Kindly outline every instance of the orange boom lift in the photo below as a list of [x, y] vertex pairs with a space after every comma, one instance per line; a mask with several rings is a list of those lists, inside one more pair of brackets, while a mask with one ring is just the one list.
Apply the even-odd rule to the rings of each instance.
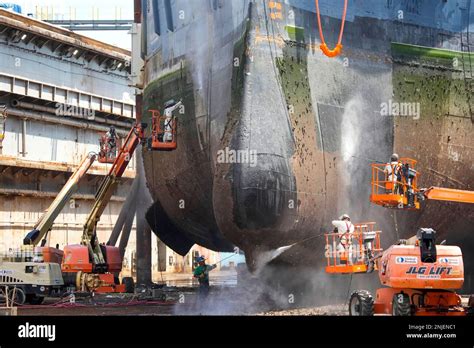
[[61, 266], [64, 278], [68, 278], [68, 283], [75, 283], [76, 287], [83, 291], [106, 292], [125, 292], [125, 284], [116, 284], [113, 276], [120, 272], [122, 267], [122, 259], [118, 247], [99, 244], [96, 228], [102, 214], [111, 198], [113, 192], [130, 161], [139, 143], [145, 139], [144, 132], [147, 124], [137, 124], [130, 131], [123, 144], [108, 173], [104, 178], [96, 194], [95, 202], [85, 224], [80, 245], [69, 245], [64, 248], [64, 256]]
[[436, 231], [423, 228], [418, 231], [416, 236], [408, 240], [403, 240], [375, 257], [380, 281], [384, 287], [377, 290], [375, 300], [367, 290], [359, 290], [352, 293], [349, 303], [349, 312], [351, 316], [370, 316], [376, 314], [390, 314], [396, 316], [462, 316], [474, 314], [474, 296], [470, 297], [467, 306], [462, 305], [462, 298], [455, 292], [463, 286], [464, 278], [463, 258], [460, 248], [456, 246], [436, 245]]
[[[446, 188], [435, 187], [431, 187], [427, 189], [418, 189], [418, 179], [420, 174], [416, 169], [417, 161], [409, 158], [402, 158], [398, 164], [400, 172], [399, 177], [394, 180], [390, 180], [386, 170], [387, 164], [372, 164], [372, 176], [370, 201], [375, 204], [388, 208], [394, 208], [406, 210], [417, 210], [421, 208], [420, 202], [426, 200], [434, 200], [465, 203], [474, 203], [474, 191], [470, 191]], [[395, 166], [391, 164], [392, 174], [396, 170]]]
[[[375, 300], [367, 290], [357, 290], [350, 296], [349, 313], [353, 316], [367, 316], [377, 314], [391, 314], [397, 316], [462, 316], [474, 314], [474, 296], [471, 295], [466, 306], [456, 291], [462, 288], [464, 281], [463, 255], [459, 247], [436, 244], [436, 232], [430, 228], [420, 228], [415, 236], [407, 240], [402, 240], [383, 251], [380, 247], [380, 231], [376, 231], [374, 223], [356, 225], [355, 232], [346, 238], [350, 240], [349, 250], [337, 252], [336, 245], [338, 234], [326, 234], [326, 243], [327, 273], [351, 274], [356, 273], [367, 273], [376, 269], [383, 287], [377, 290]], [[395, 169], [400, 170], [401, 175], [389, 181], [386, 164], [372, 164], [372, 190], [370, 202], [384, 207], [411, 210], [420, 210], [420, 202], [425, 199], [467, 203], [474, 203], [474, 192], [435, 187], [427, 189], [418, 189], [417, 182], [419, 174], [416, 170], [416, 160], [403, 158], [396, 169], [393, 164], [390, 173], [396, 173]]]
[[[145, 134], [146, 124], [136, 124], [130, 131], [119, 151], [117, 156], [109, 150], [107, 135], [100, 138], [101, 152], [98, 159], [102, 163], [112, 163], [109, 173], [103, 180], [95, 198], [95, 203], [84, 226], [81, 242], [79, 245], [69, 245], [64, 248], [64, 256], [62, 264], [62, 270], [64, 278], [68, 278], [68, 283], [75, 283], [76, 287], [83, 291], [106, 292], [125, 292], [126, 284], [116, 284], [116, 275], [121, 272], [122, 264], [122, 258], [118, 247], [99, 244], [96, 230], [97, 224], [110, 199], [115, 188], [119, 182], [137, 147], [141, 143], [147, 143], [147, 150], [160, 151], [174, 151], [177, 147], [177, 120], [175, 116], [167, 117], [162, 116], [158, 110], [149, 110], [152, 114], [152, 126], [151, 135], [148, 139]], [[172, 100], [164, 104], [165, 108], [178, 105]]]

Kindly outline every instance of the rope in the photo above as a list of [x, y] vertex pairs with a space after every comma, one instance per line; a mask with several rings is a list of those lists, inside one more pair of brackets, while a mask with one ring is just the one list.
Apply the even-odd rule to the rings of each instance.
[[322, 44], [321, 43], [320, 48], [325, 55], [332, 58], [339, 56], [342, 52], [343, 47], [342, 42], [346, 18], [347, 14], [348, 0], [344, 0], [344, 7], [341, 27], [338, 39], [338, 43], [334, 49], [329, 49], [325, 41], [321, 20], [319, 4], [319, 0], [315, 0], [316, 2], [316, 8], [319, 32]]

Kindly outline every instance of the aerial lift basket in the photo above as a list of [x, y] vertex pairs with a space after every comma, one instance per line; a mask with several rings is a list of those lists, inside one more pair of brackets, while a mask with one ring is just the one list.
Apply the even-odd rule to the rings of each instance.
[[101, 163], [113, 164], [121, 147], [121, 142], [120, 138], [116, 137], [116, 144], [115, 148], [111, 148], [107, 134], [108, 133], [101, 133], [100, 136], [99, 140], [100, 146], [100, 150], [98, 158], [98, 162]]
[[148, 148], [151, 150], [167, 151], [171, 151], [177, 149], [177, 120], [175, 116], [169, 119], [161, 115], [161, 113], [157, 110], [149, 110], [152, 114], [152, 132], [151, 137], [148, 141]]
[[335, 274], [369, 273], [377, 268], [375, 261], [376, 256], [382, 251], [380, 243], [380, 237], [381, 231], [376, 230], [375, 222], [354, 224], [355, 229], [353, 233], [348, 233], [345, 235], [347, 242], [345, 246], [341, 246], [341, 233], [329, 233], [325, 235], [326, 243], [325, 253], [327, 261], [326, 273]]
[[[417, 161], [409, 158], [402, 158], [398, 165], [390, 164], [372, 164], [372, 176], [370, 202], [388, 208], [395, 208], [409, 210], [416, 210], [420, 209], [418, 182], [417, 184], [419, 174], [416, 170], [416, 165]], [[386, 170], [388, 166], [391, 166], [391, 173], [396, 173], [397, 170], [400, 170], [400, 175], [391, 177]]]

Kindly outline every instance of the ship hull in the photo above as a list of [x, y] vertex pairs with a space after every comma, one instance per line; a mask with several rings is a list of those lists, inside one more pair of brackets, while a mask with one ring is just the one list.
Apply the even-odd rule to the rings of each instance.
[[[235, 246], [244, 249], [250, 269], [258, 268], [268, 250], [306, 240], [279, 257], [278, 263], [317, 265], [323, 264], [323, 233], [331, 228], [329, 222], [342, 213], [349, 213], [355, 221], [376, 220], [385, 232], [385, 244], [415, 234], [418, 227], [432, 227], [438, 230], [441, 238], [458, 239], [460, 246], [472, 244], [474, 213], [469, 205], [428, 202], [423, 212], [396, 212], [370, 205], [370, 162], [387, 160], [393, 151], [420, 160], [421, 184], [472, 189], [474, 182], [472, 124], [462, 70], [443, 61], [418, 52], [411, 45], [461, 50], [462, 31], [473, 25], [458, 7], [467, 6], [462, 1], [448, 5], [441, 1], [430, 2], [422, 1], [413, 6], [397, 0], [386, 6], [374, 1], [367, 1], [349, 11], [342, 58], [328, 59], [318, 50], [319, 40], [314, 9], [308, 2], [293, 0], [279, 7], [271, 7], [267, 1], [248, 2], [238, 1], [194, 3], [194, 19], [157, 38], [151, 31], [154, 11], [147, 11], [147, 31], [146, 87], [144, 97], [144, 121], [149, 121], [148, 109], [160, 109], [168, 99], [183, 99], [184, 108], [178, 116], [178, 149], [170, 153], [152, 153], [145, 150], [143, 155], [148, 186], [155, 202], [146, 216], [154, 232], [175, 251], [185, 254], [195, 243], [214, 250], [229, 251]], [[381, 104], [405, 101], [421, 104], [420, 114], [412, 117], [384, 117], [381, 113]], [[328, 1], [322, 1], [323, 20], [328, 42], [334, 42], [340, 26], [339, 8]], [[444, 21], [435, 28], [430, 19]], [[405, 14], [403, 21], [395, 16]]]

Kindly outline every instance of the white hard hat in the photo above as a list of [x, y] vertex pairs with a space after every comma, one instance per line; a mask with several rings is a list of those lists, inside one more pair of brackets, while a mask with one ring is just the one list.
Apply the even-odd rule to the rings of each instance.
[[346, 220], [351, 220], [349, 215], [348, 214], [344, 214], [340, 216], [339, 219], [339, 220], [343, 220], [348, 219]]

